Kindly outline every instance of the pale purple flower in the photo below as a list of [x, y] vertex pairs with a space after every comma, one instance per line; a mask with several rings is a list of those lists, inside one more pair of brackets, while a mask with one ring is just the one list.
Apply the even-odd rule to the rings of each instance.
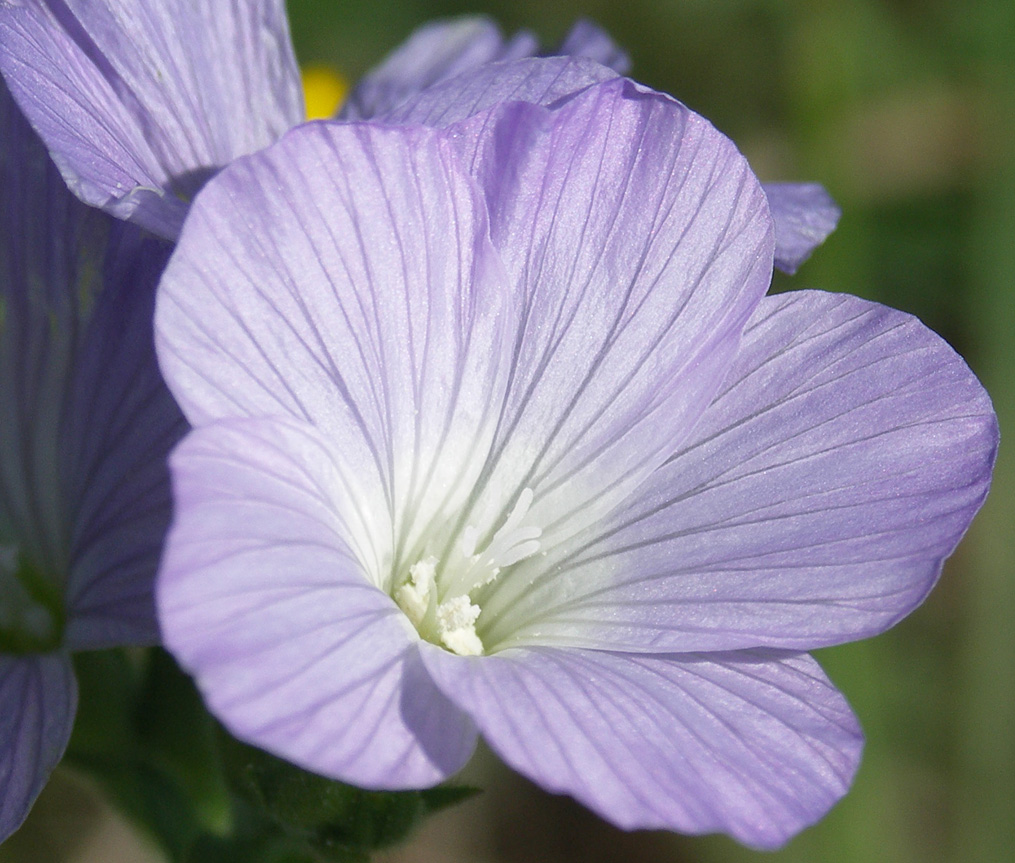
[[[208, 177], [235, 158], [266, 146], [304, 119], [300, 79], [291, 44], [283, 0], [33, 0], [27, 4], [0, 0], [0, 70], [38, 133], [45, 140], [70, 187], [82, 200], [175, 240], [191, 199]], [[420, 93], [443, 83], [458, 89], [473, 88], [476, 71], [491, 63], [518, 59], [538, 53], [538, 40], [525, 30], [506, 40], [494, 23], [481, 16], [425, 24], [357, 84], [341, 114], [344, 119], [392, 118]], [[798, 247], [813, 248], [834, 229], [839, 210], [820, 186], [783, 184], [767, 187], [776, 224], [776, 265], [792, 273], [807, 255]], [[565, 81], [578, 90], [593, 80], [628, 72], [629, 60], [604, 31], [587, 21], [578, 21], [557, 51], [566, 57], [554, 92], [566, 95]], [[486, 98], [522, 98], [500, 85]]]
[[158, 639], [153, 593], [154, 577], [172, 506], [166, 455], [185, 430], [184, 420], [164, 385], [155, 361], [151, 326], [155, 284], [167, 256], [167, 246], [76, 201], [0, 83], [0, 842], [19, 826], [67, 745], [76, 708], [77, 692], [69, 655], [74, 650], [153, 643]]
[[[34, 0], [24, 4], [0, 0], [0, 68], [20, 105], [49, 147], [71, 189], [84, 201], [175, 240], [191, 198], [209, 176], [235, 158], [266, 146], [304, 119], [303, 97], [283, 0]], [[527, 56], [539, 48], [531, 34], [522, 33], [506, 43], [496, 26], [481, 17], [422, 27], [389, 61], [362, 81], [350, 99], [362, 111], [382, 112], [430, 84], [493, 60]], [[569, 53], [615, 62], [623, 72], [626, 58], [599, 29], [580, 21], [565, 44]]]
[[[523, 30], [506, 40], [494, 22], [482, 16], [469, 16], [453, 19], [435, 21], [422, 26], [355, 86], [341, 109], [340, 118], [357, 120], [370, 119], [389, 114], [423, 91], [437, 84], [470, 75], [490, 63], [516, 60], [539, 55], [539, 42], [533, 34]], [[552, 55], [592, 60], [618, 74], [626, 74], [630, 69], [630, 59], [603, 30], [587, 20], [579, 20]]]
[[852, 711], [805, 651], [882, 632], [920, 604], [986, 494], [998, 434], [989, 399], [960, 357], [913, 317], [851, 296], [809, 292], [767, 297], [777, 230], [761, 187], [732, 143], [680, 103], [612, 75], [561, 98], [501, 102], [489, 93], [551, 93], [575, 61], [527, 60], [475, 72], [469, 85], [424, 94], [404, 112], [416, 125], [310, 123], [222, 171], [197, 198], [158, 292], [155, 341], [168, 383], [195, 429], [170, 457], [177, 507], [157, 588], [166, 645], [195, 677], [211, 709], [238, 736], [311, 770], [367, 788], [413, 788], [441, 782], [465, 764], [480, 732], [506, 762], [551, 791], [568, 793], [621, 827], [727, 832], [753, 846], [774, 847], [822, 816], [846, 790], [858, 765], [862, 737]]
[[304, 118], [303, 100], [283, 0], [35, 0], [22, 4], [0, 0], [0, 68], [15, 98], [51, 152], [70, 188], [84, 201], [171, 239], [177, 235], [191, 197], [210, 174], [236, 157], [261, 149]]

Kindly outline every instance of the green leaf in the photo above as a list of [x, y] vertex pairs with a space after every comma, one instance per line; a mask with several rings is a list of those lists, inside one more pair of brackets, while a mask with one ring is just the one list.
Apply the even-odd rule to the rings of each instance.
[[111, 650], [81, 653], [74, 656], [80, 691], [80, 707], [66, 758], [71, 765], [93, 777], [117, 807], [140, 828], [156, 840], [173, 861], [183, 860], [191, 845], [205, 830], [223, 834], [229, 828], [230, 800], [217, 753], [216, 723], [205, 709], [193, 685], [163, 650]]
[[131, 820], [155, 838], [173, 861], [181, 860], [202, 829], [195, 816], [193, 804], [182, 787], [167, 773], [146, 763], [141, 759], [126, 757], [111, 759], [78, 756], [72, 760], [74, 766], [91, 774], [118, 808]]
[[133, 720], [138, 688], [139, 673], [137, 656], [131, 657], [123, 650], [105, 650], [76, 653], [73, 658], [75, 672], [79, 687], [79, 704], [67, 757], [72, 760], [79, 756], [88, 759], [111, 758], [118, 761], [137, 744]]
[[224, 838], [205, 834], [194, 843], [185, 859], [185, 863], [260, 863], [320, 863], [321, 858], [304, 844], [281, 838], [276, 835], [263, 835], [247, 838]]
[[222, 732], [222, 749], [227, 778], [235, 793], [291, 836], [300, 838], [326, 861], [367, 861], [371, 851], [389, 846], [403, 840], [427, 816], [471, 797], [478, 790], [464, 787], [443, 787], [418, 791], [386, 792], [366, 791], [310, 773], [253, 747], [241, 743]]
[[194, 684], [165, 650], [155, 649], [150, 653], [142, 686], [139, 692], [134, 724], [139, 745], [146, 760], [164, 771], [178, 782], [194, 805], [196, 818], [208, 830], [221, 835], [229, 831], [230, 823], [230, 799], [218, 751], [217, 724], [207, 711]]

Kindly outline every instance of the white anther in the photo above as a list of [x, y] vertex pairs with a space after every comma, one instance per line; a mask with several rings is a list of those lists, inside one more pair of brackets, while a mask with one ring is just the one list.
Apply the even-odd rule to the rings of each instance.
[[481, 611], [479, 607], [471, 603], [467, 595], [460, 595], [441, 604], [437, 610], [437, 620], [440, 639], [448, 649], [459, 655], [482, 655], [483, 645], [475, 630], [475, 624]]
[[409, 618], [415, 627], [419, 627], [425, 616], [434, 592], [436, 581], [436, 568], [438, 561], [437, 557], [430, 556], [412, 565], [410, 569], [410, 580], [396, 590], [395, 596], [396, 602]]

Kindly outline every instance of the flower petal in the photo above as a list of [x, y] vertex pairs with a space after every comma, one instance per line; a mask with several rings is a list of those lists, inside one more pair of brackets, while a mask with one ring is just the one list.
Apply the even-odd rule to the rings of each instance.
[[0, 544], [14, 544], [59, 594], [67, 571], [66, 526], [59, 465], [62, 449], [61, 426], [74, 363], [74, 348], [87, 322], [87, 312], [100, 286], [92, 276], [98, 251], [93, 239], [103, 239], [107, 218], [82, 205], [70, 195], [42, 146], [0, 81], [0, 351], [0, 536]]
[[0, 756], [0, 843], [9, 837], [23, 822], [36, 798], [64, 753], [70, 736], [77, 703], [77, 687], [68, 656], [61, 653], [42, 656], [16, 656], [0, 654]]
[[188, 428], [162, 377], [155, 357], [152, 324], [156, 283], [170, 251], [165, 243], [143, 238], [134, 227], [113, 224], [103, 272], [103, 289], [96, 300], [78, 350], [63, 429], [63, 493], [73, 525], [66, 599], [69, 620], [65, 638], [69, 649], [88, 649], [127, 644], [151, 644], [159, 641], [154, 605], [154, 578], [173, 508], [167, 459], [170, 450]]
[[614, 70], [621, 75], [626, 75], [630, 71], [631, 63], [628, 54], [614, 42], [607, 32], [588, 19], [578, 19], [555, 53], [559, 55], [584, 57], [595, 61]]
[[0, 544], [11, 545], [46, 584], [52, 612], [67, 623], [63, 644], [73, 649], [154, 642], [158, 636], [152, 592], [156, 566], [171, 507], [166, 453], [185, 428], [183, 420], [161, 378], [153, 349], [151, 321], [155, 285], [168, 254], [168, 246], [79, 202], [70, 194], [43, 147], [0, 85], [0, 344]]
[[313, 771], [367, 788], [411, 788], [438, 783], [464, 764], [476, 743], [472, 723], [436, 690], [419, 661], [417, 634], [391, 599], [371, 583], [358, 558], [364, 528], [353, 499], [355, 480], [335, 459], [333, 449], [311, 426], [290, 421], [242, 420], [215, 424], [192, 432], [171, 457], [178, 513], [167, 542], [158, 590], [160, 618], [167, 646], [195, 677], [210, 708], [236, 736]]
[[539, 49], [534, 36], [526, 31], [519, 32], [509, 41], [505, 41], [498, 26], [491, 20], [482, 16], [468, 16], [452, 19], [429, 22], [416, 30], [376, 68], [367, 73], [355, 87], [339, 115], [344, 119], [366, 119], [391, 112], [408, 99], [438, 82], [466, 73], [473, 73], [485, 64], [531, 56]]
[[544, 548], [595, 519], [625, 496], [677, 447], [721, 384], [749, 314], [767, 288], [771, 276], [772, 228], [761, 188], [733, 144], [703, 119], [669, 98], [618, 78], [592, 87], [555, 110], [512, 103], [448, 129], [450, 139], [469, 158], [488, 200], [493, 241], [506, 265], [522, 315], [515, 342], [508, 400], [501, 414], [486, 480], [492, 487], [533, 489], [532, 521], [542, 527]]
[[547, 106], [561, 103], [597, 83], [618, 77], [616, 72], [589, 59], [569, 57], [530, 58], [509, 62], [490, 63], [465, 74], [437, 83], [382, 115], [379, 120], [392, 123], [417, 124], [438, 128], [449, 126], [508, 102], [523, 102]]
[[824, 241], [837, 225], [841, 211], [822, 186], [812, 183], [770, 183], [764, 185], [775, 227], [776, 248], [775, 255], [775, 265], [792, 276], [814, 249]]
[[571, 549], [542, 563], [556, 574], [520, 597], [510, 610], [490, 607], [498, 633], [516, 643], [537, 642], [603, 646], [624, 650], [723, 650], [759, 646], [805, 649], [867, 637], [887, 628], [914, 609], [929, 591], [987, 493], [998, 437], [996, 419], [987, 396], [960, 356], [912, 316], [846, 295], [800, 292], [766, 298], [751, 321], [735, 364], [720, 392], [680, 451], [649, 480], [626, 508]]
[[488, 744], [510, 765], [550, 791], [569, 794], [621, 828], [661, 828], [693, 833], [722, 831], [758, 848], [774, 848], [819, 818], [846, 792], [858, 764], [863, 739], [849, 706], [809, 656], [771, 653], [657, 656], [561, 649], [514, 649], [492, 657], [459, 658], [427, 645], [422, 657], [441, 689], [475, 720]]
[[229, 416], [292, 416], [315, 423], [329, 439], [341, 443], [344, 459], [373, 484], [373, 510], [386, 506], [402, 547], [391, 550], [397, 563], [427, 527], [417, 514], [458, 511], [484, 461], [470, 455], [487, 451], [503, 396], [513, 322], [502, 267], [490, 244], [480, 192], [459, 168], [457, 159], [433, 130], [319, 123], [295, 129], [274, 147], [230, 166], [199, 196], [161, 285], [156, 317], [159, 353], [167, 380], [194, 425]]
[[0, 6], [0, 68], [19, 103], [47, 144], [72, 190], [84, 201], [170, 238], [176, 237], [190, 197], [209, 174], [238, 156], [264, 147], [303, 118], [302, 95], [282, 0], [106, 0], [100, 3], [83, 0], [50, 0]]
[[[532, 75], [533, 65], [516, 66], [509, 61], [535, 56], [540, 48], [533, 34], [522, 30], [506, 42], [495, 22], [480, 15], [426, 23], [357, 84], [339, 115], [342, 119], [403, 118], [428, 113], [434, 120], [424, 125], [447, 125], [507, 99], [545, 104], [550, 91], [549, 101], [582, 88], [586, 84], [568, 85], [578, 68], [586, 70], [585, 75], [597, 81], [612, 76], [607, 69], [597, 68], [597, 63], [624, 75], [630, 67], [630, 59], [603, 30], [589, 20], [578, 20], [553, 55], [585, 58], [593, 63], [559, 64], [542, 67], [542, 87]], [[551, 67], [564, 71], [563, 78], [543, 77]], [[426, 92], [438, 85], [437, 92]]]

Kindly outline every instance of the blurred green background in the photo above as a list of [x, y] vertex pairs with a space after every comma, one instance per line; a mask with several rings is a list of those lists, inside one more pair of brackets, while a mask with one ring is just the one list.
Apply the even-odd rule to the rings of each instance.
[[[763, 180], [820, 180], [842, 205], [840, 228], [792, 280], [777, 275], [776, 290], [811, 287], [857, 294], [915, 313], [962, 352], [992, 394], [1004, 433], [1015, 425], [1015, 4], [1008, 0], [598, 0], [549, 4], [535, 0], [490, 0], [481, 4], [435, 0], [289, 0], [293, 35], [301, 63], [326, 63], [353, 81], [418, 25], [433, 17], [483, 11], [509, 31], [528, 27], [553, 46], [578, 16], [591, 17], [611, 32], [633, 59], [633, 77], [677, 96], [736, 140]], [[470, 770], [488, 789], [484, 795], [431, 821], [411, 845], [382, 857], [390, 863], [416, 861], [540, 863], [544, 861], [745, 861], [854, 863], [858, 861], [998, 863], [1015, 859], [1015, 552], [1009, 533], [1015, 501], [1015, 453], [1003, 443], [990, 499], [924, 607], [891, 631], [875, 640], [823, 651], [819, 658], [861, 717], [869, 743], [854, 789], [826, 819], [772, 855], [748, 851], [722, 837], [689, 838], [664, 834], [623, 834], [564, 799], [548, 797], [482, 754]], [[113, 827], [95, 833], [95, 805], [66, 774], [46, 792], [22, 841], [50, 838], [46, 859], [103, 861], [150, 859]]]

